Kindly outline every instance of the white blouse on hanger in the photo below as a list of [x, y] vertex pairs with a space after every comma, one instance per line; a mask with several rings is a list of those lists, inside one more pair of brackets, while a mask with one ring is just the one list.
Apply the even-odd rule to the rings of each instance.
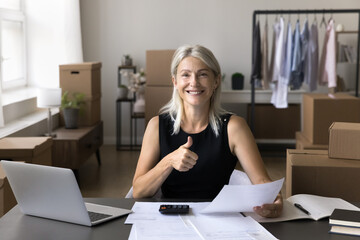
[[337, 78], [336, 73], [336, 44], [335, 37], [334, 20], [330, 19], [328, 24], [327, 27], [326, 34], [324, 39], [324, 43], [321, 57], [319, 69], [319, 84], [324, 86], [327, 82], [329, 88], [332, 88], [337, 86], [336, 82]]

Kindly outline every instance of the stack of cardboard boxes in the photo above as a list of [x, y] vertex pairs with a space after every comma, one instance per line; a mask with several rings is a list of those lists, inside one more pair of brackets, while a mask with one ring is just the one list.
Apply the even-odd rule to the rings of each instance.
[[60, 86], [63, 93], [67, 90], [71, 96], [74, 93], [81, 93], [85, 94], [85, 102], [84, 111], [82, 111], [79, 117], [79, 126], [92, 126], [101, 121], [101, 62], [86, 62], [86, 63], [59, 65], [60, 82]]
[[360, 190], [355, 187], [357, 182], [360, 182], [360, 160], [360, 150], [359, 146], [360, 140], [360, 99], [346, 94], [336, 94], [329, 96], [325, 94], [304, 94], [303, 101], [303, 132], [297, 134], [297, 149], [289, 149], [287, 152], [286, 181], [286, 193], [287, 197], [296, 194], [304, 193], [332, 197], [338, 197], [350, 201], [360, 201]]
[[333, 95], [323, 94], [304, 94], [302, 103], [303, 111], [303, 132], [296, 132], [296, 149], [328, 149], [328, 141], [329, 137], [328, 130], [330, 126], [333, 122], [360, 122], [360, 100], [353, 96], [343, 93], [331, 94]]
[[173, 88], [172, 84], [170, 68], [171, 64], [172, 57], [175, 51], [176, 50], [147, 50], [146, 53], [146, 80], [147, 80], [145, 92], [145, 119], [146, 123], [154, 116], [158, 115], [160, 108], [168, 102], [171, 98]]

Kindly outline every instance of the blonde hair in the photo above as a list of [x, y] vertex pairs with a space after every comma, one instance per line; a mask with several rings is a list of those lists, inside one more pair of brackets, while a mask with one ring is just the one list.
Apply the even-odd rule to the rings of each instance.
[[[197, 45], [192, 46], [188, 45], [185, 45], [178, 48], [175, 52], [172, 58], [171, 69], [171, 74], [174, 79], [176, 76], [178, 66], [183, 59], [190, 56], [197, 58], [204, 62], [213, 72], [215, 77], [219, 77], [221, 80], [221, 69], [219, 64], [217, 60], [211, 51], [203, 46]], [[183, 113], [183, 102], [177, 90], [174, 86], [171, 100], [164, 106], [160, 110], [160, 114], [168, 113], [171, 118], [173, 122], [173, 130], [172, 134], [178, 134], [180, 130], [180, 126]], [[222, 108], [220, 103], [221, 87], [221, 82], [220, 80], [217, 88], [216, 88], [210, 101], [209, 118], [209, 123], [212, 129], [216, 136], [220, 135], [219, 134], [219, 130], [221, 126], [221, 115], [222, 115], [228, 112]]]

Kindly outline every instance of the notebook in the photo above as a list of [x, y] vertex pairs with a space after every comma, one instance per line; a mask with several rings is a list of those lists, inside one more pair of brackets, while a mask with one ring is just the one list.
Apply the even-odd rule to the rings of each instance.
[[20, 209], [24, 214], [78, 224], [88, 226], [92, 226], [130, 213], [131, 210], [89, 203], [85, 203], [83, 199], [73, 171], [70, 169], [9, 161], [2, 160], [1, 164], [5, 172]]

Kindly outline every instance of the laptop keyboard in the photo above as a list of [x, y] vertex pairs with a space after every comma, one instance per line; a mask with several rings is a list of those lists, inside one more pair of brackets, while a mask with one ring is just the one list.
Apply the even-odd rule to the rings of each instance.
[[91, 222], [95, 222], [111, 216], [111, 215], [104, 214], [95, 212], [88, 211], [88, 212]]

